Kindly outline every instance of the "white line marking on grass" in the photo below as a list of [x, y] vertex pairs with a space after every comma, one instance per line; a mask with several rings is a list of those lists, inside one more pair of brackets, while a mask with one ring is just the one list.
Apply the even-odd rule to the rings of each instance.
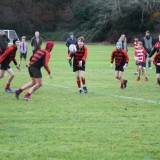
[[109, 96], [116, 97], [124, 99], [128, 99], [132, 100], [141, 101], [148, 103], [160, 104], [160, 102], [152, 100], [148, 100], [141, 98], [137, 98], [124, 96], [115, 95], [111, 95]]
[[62, 88], [67, 88], [67, 89], [71, 87], [69, 87], [60, 85], [52, 84], [45, 83], [43, 82], [44, 85], [52, 86]]
[[[160, 104], [160, 102], [159, 101], [151, 100], [148, 99], [148, 100], [141, 98], [130, 97], [126, 96], [122, 96], [114, 94], [105, 94], [99, 93], [99, 94], [108, 96], [109, 97], [117, 97], [123, 99], [127, 99], [137, 101], [146, 102], [144, 103], [149, 103]], [[69, 89], [71, 87], [59, 85], [54, 84], [42, 83], [45, 85], [56, 87]]]

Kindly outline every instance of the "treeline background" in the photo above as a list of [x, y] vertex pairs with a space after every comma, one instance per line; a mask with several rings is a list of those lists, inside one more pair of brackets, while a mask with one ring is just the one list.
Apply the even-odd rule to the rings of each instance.
[[151, 31], [153, 38], [157, 38], [160, 33], [160, 0], [0, 0], [0, 29], [15, 29], [19, 36], [25, 35], [30, 39], [34, 34], [34, 32], [38, 30], [44, 39], [53, 39], [57, 41], [65, 41], [68, 36], [70, 31], [74, 31], [77, 37], [83, 35], [88, 42], [99, 42], [106, 41], [110, 43], [114, 43], [118, 39], [121, 34], [126, 34], [128, 41], [131, 42], [135, 36], [142, 37], [147, 29]]

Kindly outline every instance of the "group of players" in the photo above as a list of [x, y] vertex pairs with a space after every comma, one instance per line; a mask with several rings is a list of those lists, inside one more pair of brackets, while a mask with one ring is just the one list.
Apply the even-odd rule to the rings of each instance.
[[[3, 77], [6, 70], [9, 74], [9, 78], [5, 88], [5, 91], [9, 93], [15, 93], [16, 98], [18, 99], [20, 94], [26, 89], [31, 88], [24, 96], [24, 100], [29, 101], [32, 93], [33, 93], [42, 86], [42, 77], [41, 68], [44, 67], [48, 73], [50, 78], [52, 78], [52, 74], [50, 69], [48, 63], [50, 59], [50, 53], [54, 46], [54, 41], [47, 41], [46, 44], [45, 49], [40, 49], [33, 53], [30, 59], [30, 63], [29, 64], [28, 69], [31, 79], [31, 81], [13, 92], [10, 88], [10, 85], [14, 77], [14, 73], [9, 64], [13, 61], [19, 71], [21, 66], [17, 64], [16, 58], [16, 52], [19, 46], [20, 42], [16, 37], [13, 41], [13, 45], [9, 46], [5, 51], [0, 57], [0, 78], [4, 78]], [[84, 43], [85, 39], [83, 37], [75, 38], [73, 32], [71, 32], [69, 37], [66, 42], [66, 46], [68, 47], [68, 55], [67, 59], [71, 67], [73, 67], [73, 71], [75, 72], [78, 89], [79, 93], [88, 93], [88, 90], [86, 84], [85, 71], [85, 67], [86, 61], [88, 54], [88, 50]], [[146, 61], [147, 55], [150, 59], [155, 52], [157, 52], [154, 57], [153, 62], [156, 66], [157, 84], [160, 84], [160, 34], [159, 37], [159, 41], [155, 44], [151, 53], [149, 55], [145, 49], [142, 44], [143, 43], [136, 38], [134, 43], [135, 49], [135, 53], [134, 55], [138, 74], [137, 81], [139, 81], [141, 73], [145, 76], [145, 81], [148, 81], [145, 70], [146, 66]], [[111, 57], [111, 67], [113, 67], [113, 63], [115, 60], [115, 76], [120, 82], [120, 88], [123, 89], [127, 87], [127, 80], [123, 78], [123, 72], [127, 67], [129, 60], [128, 52], [124, 50], [121, 42], [116, 42], [116, 49], [112, 52]], [[69, 50], [71, 44], [74, 44], [76, 48], [76, 52]], [[73, 57], [73, 66], [71, 61]]]

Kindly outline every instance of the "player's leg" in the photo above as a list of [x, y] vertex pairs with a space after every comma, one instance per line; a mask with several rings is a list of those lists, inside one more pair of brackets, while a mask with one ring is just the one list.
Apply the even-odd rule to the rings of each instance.
[[80, 75], [83, 86], [84, 93], [88, 93], [88, 88], [87, 90], [86, 84], [85, 71], [80, 70], [79, 73], [80, 71]]
[[142, 67], [142, 69], [144, 76], [145, 79], [143, 80], [148, 81], [148, 79], [146, 75], [146, 68], [144, 67]]
[[[28, 84], [29, 87], [29, 85], [33, 85], [27, 93], [25, 94], [24, 99], [24, 100], [28, 100], [26, 101], [30, 100], [30, 95], [33, 93], [42, 86], [42, 78], [32, 78], [32, 82], [34, 82], [31, 84], [32, 83]], [[34, 85], [32, 84], [34, 83]]]
[[82, 93], [81, 82], [80, 71], [79, 70], [75, 72], [76, 76], [77, 85], [79, 90], [79, 93]]
[[124, 89], [125, 85], [124, 87], [123, 75], [123, 71], [119, 71], [118, 73], [118, 77], [119, 77], [121, 83], [120, 88], [123, 89]]
[[115, 78], [119, 79], [120, 81], [119, 76], [119, 71], [117, 69], [115, 72]]
[[31, 77], [31, 81], [28, 83], [27, 83], [21, 87], [17, 90], [15, 91], [15, 95], [18, 100], [20, 93], [21, 95], [21, 92], [35, 85], [36, 83], [35, 79]]
[[9, 75], [8, 81], [5, 88], [5, 91], [9, 93], [13, 93], [14, 92], [10, 89], [10, 85], [14, 77], [14, 73], [12, 69], [13, 68], [9, 68], [8, 70], [7, 68], [7, 71]]
[[0, 69], [0, 79], [4, 77], [5, 71], [6, 70]]
[[141, 69], [142, 71], [141, 66], [140, 64], [138, 67], [138, 75], [136, 79], [136, 81], [140, 81], [140, 79]]

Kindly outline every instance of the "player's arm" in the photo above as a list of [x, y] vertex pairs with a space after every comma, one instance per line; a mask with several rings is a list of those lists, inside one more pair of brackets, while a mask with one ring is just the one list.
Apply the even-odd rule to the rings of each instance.
[[44, 67], [50, 76], [50, 78], [52, 78], [51, 71], [48, 65], [50, 59], [50, 55], [51, 54], [47, 53], [44, 55], [43, 62]]
[[88, 50], [85, 46], [84, 48], [85, 50], [83, 58], [82, 56], [82, 61], [86, 61], [88, 54]]
[[129, 58], [129, 57], [126, 51], [124, 51], [124, 53], [126, 61], [124, 66], [123, 67], [125, 70], [127, 66], [128, 66]]
[[115, 58], [114, 51], [111, 53], [110, 61], [111, 65], [111, 68], [113, 68], [113, 63]]
[[81, 61], [79, 61], [79, 66], [82, 67], [82, 64], [86, 61], [88, 54], [88, 50], [85, 46], [84, 48], [84, 52], [85, 50], [84, 55], [85, 56], [83, 56]]
[[150, 55], [148, 56], [151, 58], [157, 50], [156, 49], [155, 47], [154, 47]]

